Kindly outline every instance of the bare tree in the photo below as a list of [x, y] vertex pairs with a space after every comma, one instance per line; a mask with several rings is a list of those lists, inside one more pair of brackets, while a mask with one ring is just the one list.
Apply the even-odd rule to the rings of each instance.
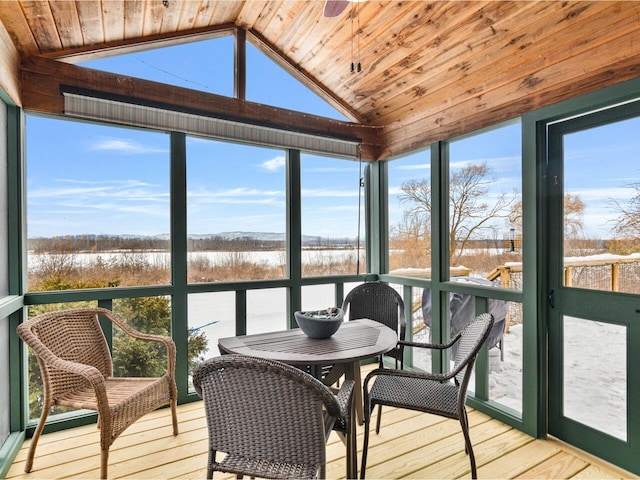
[[[564, 230], [566, 238], [576, 239], [580, 237], [584, 228], [583, 216], [585, 207], [583, 202], [578, 195], [573, 195], [570, 193], [566, 193], [563, 200], [563, 205]], [[508, 218], [511, 224], [518, 230], [522, 231], [522, 201], [517, 201], [512, 206], [511, 212]]]
[[[472, 239], [480, 239], [482, 232], [494, 231], [497, 219], [508, 219], [512, 213], [515, 200], [515, 194], [509, 195], [502, 193], [495, 195], [490, 195], [491, 173], [486, 163], [467, 166], [456, 171], [451, 176], [449, 186], [449, 218], [450, 260], [454, 264]], [[403, 220], [405, 224], [411, 224], [422, 223], [428, 230], [432, 210], [430, 185], [427, 180], [412, 180], [401, 186], [403, 193], [399, 198], [401, 202], [407, 205]]]
[[573, 195], [570, 193], [566, 193], [563, 200], [564, 208], [563, 216], [564, 220], [564, 227], [565, 237], [576, 239], [582, 236], [584, 227], [583, 216], [585, 207], [583, 202], [578, 195]]
[[[614, 220], [613, 231], [616, 235], [616, 242], [611, 243], [623, 244], [626, 246], [625, 250], [629, 252], [632, 251], [637, 251], [640, 241], [640, 183], [635, 183], [628, 186], [634, 190], [634, 195], [623, 203], [613, 199], [614, 208], [618, 213], [618, 217]], [[619, 244], [616, 248], [620, 248]]]
[[620, 214], [614, 222], [613, 230], [617, 236], [636, 238], [640, 237], [640, 183], [636, 183], [629, 186], [634, 189], [635, 194], [623, 204], [616, 200], [613, 201], [615, 210]]

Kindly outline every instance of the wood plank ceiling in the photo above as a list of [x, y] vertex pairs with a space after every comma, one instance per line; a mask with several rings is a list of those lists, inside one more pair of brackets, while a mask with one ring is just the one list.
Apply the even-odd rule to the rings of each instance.
[[[0, 19], [22, 57], [24, 108], [46, 111], [51, 109], [35, 91], [42, 92], [45, 83], [40, 75], [49, 68], [51, 75], [70, 78], [84, 75], [76, 71], [47, 67], [34, 57], [120, 51], [139, 43], [195, 38], [229, 27], [246, 29], [248, 40], [286, 62], [290, 71], [315, 84], [313, 88], [346, 112], [367, 139], [366, 159], [386, 158], [423, 147], [436, 140], [448, 138], [515, 117], [527, 111], [639, 76], [640, 64], [640, 1], [400, 1], [372, 0], [351, 2], [338, 17], [323, 17], [324, 1], [288, 0], [134, 0], [4, 0], [0, 2]], [[316, 122], [313, 127], [329, 132], [343, 128], [338, 122]], [[244, 107], [228, 105], [237, 115], [251, 115]], [[362, 72], [351, 73], [351, 62], [361, 61]], [[257, 113], [252, 120], [259, 120], [268, 113]], [[86, 81], [98, 82], [97, 76], [88, 76]], [[196, 95], [190, 101], [201, 102]]]

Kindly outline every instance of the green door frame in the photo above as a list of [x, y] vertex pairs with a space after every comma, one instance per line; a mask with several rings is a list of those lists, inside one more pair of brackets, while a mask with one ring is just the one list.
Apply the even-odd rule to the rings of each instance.
[[[525, 431], [537, 431], [543, 437], [548, 431], [549, 395], [547, 374], [549, 367], [548, 345], [549, 323], [548, 301], [550, 266], [549, 223], [546, 218], [549, 206], [550, 193], [546, 182], [549, 164], [547, 133], [549, 124], [573, 117], [579, 116], [615, 105], [627, 103], [640, 97], [640, 77], [602, 90], [578, 97], [525, 114], [522, 118], [523, 134], [523, 205], [535, 206], [534, 211], [524, 212], [523, 237], [535, 241], [526, 243], [523, 253], [525, 284], [523, 299], [524, 317], [534, 321], [525, 322], [523, 352], [525, 364], [536, 365], [535, 370], [527, 369], [534, 376], [525, 374], [523, 410], [526, 414], [533, 407], [537, 415], [524, 415]], [[638, 335], [631, 335], [631, 345], [640, 346]]]
[[[548, 128], [549, 176], [549, 225], [556, 226], [549, 228], [549, 292], [553, 292], [553, 303], [548, 306], [549, 337], [549, 432], [566, 441], [636, 473], [640, 472], [640, 463], [635, 446], [640, 437], [640, 418], [632, 414], [640, 398], [640, 384], [634, 366], [640, 364], [640, 350], [638, 341], [640, 337], [640, 318], [637, 310], [639, 295], [566, 287], [563, 283], [563, 242], [562, 215], [564, 174], [563, 169], [564, 151], [563, 140], [565, 135], [631, 118], [640, 118], [640, 100], [630, 104], [625, 104], [555, 123]], [[627, 440], [616, 438], [564, 416], [564, 384], [563, 319], [565, 315], [615, 324], [626, 328], [628, 343], [626, 372], [627, 376]]]

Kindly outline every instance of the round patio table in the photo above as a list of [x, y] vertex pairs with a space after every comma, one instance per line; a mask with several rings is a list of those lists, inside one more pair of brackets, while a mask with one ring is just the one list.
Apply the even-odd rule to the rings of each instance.
[[[221, 354], [240, 354], [280, 361], [287, 364], [303, 367], [308, 367], [313, 375], [328, 385], [332, 385], [344, 374], [346, 380], [355, 380], [354, 403], [358, 424], [362, 425], [364, 416], [363, 397], [360, 370], [360, 361], [381, 355], [393, 349], [396, 345], [398, 340], [396, 332], [384, 325], [369, 319], [360, 319], [344, 322], [332, 337], [325, 339], [314, 339], [309, 337], [298, 328], [281, 331], [223, 338], [219, 339], [218, 346]], [[347, 460], [348, 470], [351, 463], [355, 467], [355, 454]], [[327, 375], [323, 376], [323, 368], [329, 365], [333, 366]]]

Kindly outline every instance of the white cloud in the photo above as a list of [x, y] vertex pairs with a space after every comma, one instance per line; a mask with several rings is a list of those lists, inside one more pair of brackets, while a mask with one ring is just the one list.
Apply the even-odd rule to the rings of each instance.
[[322, 198], [327, 197], [331, 198], [342, 197], [358, 197], [358, 189], [347, 190], [329, 189], [320, 188], [318, 189], [304, 189], [300, 192], [303, 198]]
[[276, 171], [280, 169], [285, 167], [286, 160], [284, 156], [278, 156], [270, 160], [265, 161], [260, 165], [264, 170], [271, 171]]
[[137, 154], [160, 153], [166, 153], [169, 151], [165, 148], [160, 148], [142, 144], [136, 141], [112, 138], [103, 138], [94, 143], [89, 148], [93, 150], [109, 151], [113, 151], [131, 155]]
[[432, 164], [428, 163], [409, 165], [399, 165], [395, 166], [392, 162], [392, 168], [395, 170], [409, 170], [407, 171], [416, 170], [430, 170], [431, 166], [431, 165]]

